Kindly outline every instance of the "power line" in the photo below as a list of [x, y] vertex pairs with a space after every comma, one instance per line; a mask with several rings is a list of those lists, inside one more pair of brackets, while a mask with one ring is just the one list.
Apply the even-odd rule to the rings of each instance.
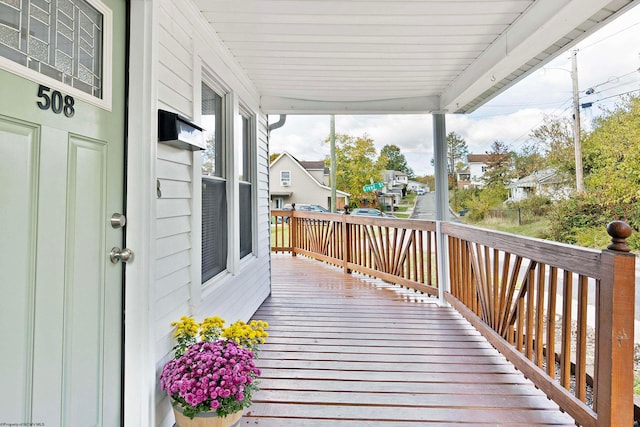
[[608, 96], [603, 98], [597, 99], [599, 100], [594, 101], [594, 103], [600, 102], [604, 100], [625, 95], [631, 94], [635, 92], [640, 92], [640, 89], [635, 89], [629, 91], [613, 95]]
[[636, 26], [640, 25], [640, 21], [630, 25], [629, 26], [619, 30], [618, 31], [607, 36], [599, 40], [595, 41], [590, 44], [585, 46], [581, 46], [580, 49], [582, 50], [590, 48], [600, 43], [609, 39], [610, 38], [615, 36]]

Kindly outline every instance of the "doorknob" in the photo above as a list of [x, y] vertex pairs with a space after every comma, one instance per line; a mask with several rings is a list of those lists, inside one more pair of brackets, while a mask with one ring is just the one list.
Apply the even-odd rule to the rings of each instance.
[[110, 259], [113, 264], [117, 264], [120, 260], [121, 262], [126, 263], [133, 261], [134, 255], [131, 250], [127, 248], [121, 249], [118, 247], [113, 247], [110, 253]]

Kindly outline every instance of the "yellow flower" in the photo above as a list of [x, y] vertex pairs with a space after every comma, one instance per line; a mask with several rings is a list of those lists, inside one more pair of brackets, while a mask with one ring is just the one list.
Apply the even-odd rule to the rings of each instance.
[[180, 321], [172, 322], [171, 325], [176, 327], [176, 331], [174, 335], [176, 338], [181, 336], [190, 337], [194, 337], [197, 335], [199, 327], [198, 325], [192, 317], [182, 316]]

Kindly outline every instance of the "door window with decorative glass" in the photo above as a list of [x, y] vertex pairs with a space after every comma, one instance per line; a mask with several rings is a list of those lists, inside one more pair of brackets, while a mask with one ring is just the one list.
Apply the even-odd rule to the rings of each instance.
[[0, 56], [102, 100], [104, 94], [103, 67], [104, 15], [91, 2], [84, 0], [0, 0]]

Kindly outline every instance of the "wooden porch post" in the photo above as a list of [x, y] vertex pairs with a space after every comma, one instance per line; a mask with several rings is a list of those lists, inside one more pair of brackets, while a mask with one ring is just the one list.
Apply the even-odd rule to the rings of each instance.
[[446, 236], [441, 231], [440, 226], [441, 222], [448, 220], [448, 187], [446, 133], [445, 124], [445, 115], [442, 113], [433, 113], [433, 133], [434, 147], [435, 169], [435, 190], [436, 212], [436, 233], [437, 259], [439, 304], [442, 305], [448, 305], [445, 299], [445, 293], [450, 291], [449, 277], [448, 253]]
[[595, 408], [598, 426], [631, 426], [633, 422], [634, 403], [633, 398], [634, 394], [633, 387], [634, 380], [633, 369], [634, 334], [635, 272], [635, 255], [630, 253], [630, 249], [626, 242], [632, 231], [630, 226], [621, 221], [614, 221], [606, 227], [613, 241], [602, 254], [602, 263], [603, 273], [601, 282], [596, 291], [596, 316], [597, 358], [595, 362], [596, 390]]

